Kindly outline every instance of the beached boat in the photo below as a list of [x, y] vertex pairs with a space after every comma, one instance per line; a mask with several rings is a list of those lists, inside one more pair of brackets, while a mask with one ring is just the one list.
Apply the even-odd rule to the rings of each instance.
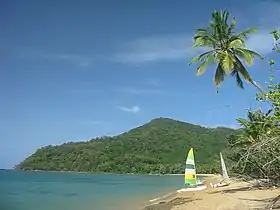
[[186, 159], [185, 178], [185, 188], [179, 190], [176, 192], [192, 191], [203, 190], [207, 188], [207, 186], [203, 185], [203, 184], [200, 179], [199, 181], [197, 178], [195, 163], [194, 156], [193, 148], [191, 148], [188, 153], [187, 159]]
[[226, 166], [221, 152], [220, 151], [220, 155], [222, 170], [222, 176], [225, 181], [230, 181], [230, 179], [228, 175]]
[[221, 172], [222, 172], [221, 175], [223, 179], [222, 181], [216, 184], [214, 184], [210, 183], [211, 187], [221, 187], [230, 185], [231, 181], [228, 175], [227, 169], [225, 164], [221, 151], [220, 153], [221, 169], [222, 169]]

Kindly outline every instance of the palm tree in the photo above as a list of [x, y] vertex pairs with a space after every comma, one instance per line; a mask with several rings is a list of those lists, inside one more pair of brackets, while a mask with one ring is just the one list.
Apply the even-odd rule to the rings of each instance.
[[216, 64], [217, 67], [214, 78], [214, 85], [218, 88], [224, 80], [225, 76], [228, 75], [235, 77], [237, 84], [240, 88], [244, 89], [243, 82], [241, 76], [248, 82], [252, 84], [262, 92], [264, 92], [261, 86], [256, 83], [251, 77], [242, 62], [243, 60], [249, 66], [253, 64], [255, 56], [256, 57], [263, 59], [261, 55], [245, 47], [245, 42], [249, 34], [256, 31], [256, 28], [250, 28], [238, 33], [235, 32], [236, 20], [234, 16], [228, 25], [228, 20], [230, 15], [227, 10], [219, 12], [215, 10], [212, 14], [212, 20], [209, 26], [205, 29], [197, 29], [194, 39], [194, 48], [201, 47], [210, 49], [210, 50], [192, 59], [189, 63], [189, 65], [195, 62], [199, 63], [197, 70], [197, 74], [198, 76], [204, 73], [209, 64]]
[[239, 144], [250, 144], [258, 142], [262, 136], [266, 135], [267, 137], [270, 133], [271, 127], [272, 127], [270, 122], [269, 124], [266, 119], [267, 119], [272, 110], [270, 110], [266, 113], [264, 113], [260, 110], [255, 111], [249, 110], [248, 109], [247, 118], [247, 119], [242, 118], [238, 118], [237, 120], [241, 126], [241, 130], [243, 131], [241, 135], [238, 135], [239, 140]]

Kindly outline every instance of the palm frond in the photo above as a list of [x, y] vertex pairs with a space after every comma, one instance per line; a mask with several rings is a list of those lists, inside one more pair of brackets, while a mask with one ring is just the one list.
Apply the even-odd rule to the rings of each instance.
[[249, 37], [247, 36], [258, 31], [258, 28], [254, 27], [252, 27], [247, 29], [246, 29], [238, 34], [236, 35], [242, 39], [246, 39]]
[[245, 48], [241, 48], [240, 47], [233, 49], [234, 53], [240, 58], [244, 60], [248, 66], [250, 66], [254, 64], [254, 57], [257, 57], [261, 59], [264, 59], [261, 55], [251, 50]]
[[222, 65], [222, 69], [223, 68], [225, 72], [232, 72], [230, 71], [234, 68], [235, 58], [232, 54], [227, 51], [225, 51], [224, 53], [223, 51], [223, 56], [221, 61]]
[[238, 57], [235, 56], [235, 65], [234, 69], [240, 73], [244, 78], [247, 82], [252, 82], [252, 81], [251, 77], [246, 69], [242, 63], [238, 58]]
[[240, 76], [238, 71], [236, 70], [234, 70], [230, 73], [232, 74], [230, 75], [235, 77], [237, 86], [243, 89], [244, 89], [243, 81], [242, 80]]
[[246, 119], [242, 118], [238, 118], [236, 119], [239, 124], [243, 127], [245, 127], [245, 128], [249, 126], [250, 124]]
[[204, 46], [215, 47], [215, 45], [217, 41], [212, 35], [211, 31], [208, 29], [197, 29], [194, 38], [194, 43], [193, 47], [195, 48], [197, 47]]
[[189, 61], [189, 65], [193, 64], [191, 63], [199, 62], [203, 59], [204, 59], [214, 53], [215, 53], [216, 50], [212, 50], [201, 54], [198, 56], [194, 58]]
[[205, 71], [208, 65], [212, 62], [214, 62], [214, 60], [213, 56], [209, 56], [205, 61], [201, 63], [197, 69], [197, 76], [198, 76], [202, 75]]
[[205, 34], [211, 35], [211, 30], [209, 28], [203, 29], [205, 28], [199, 28], [197, 29], [196, 30], [196, 34], [201, 35], [207, 35]]
[[213, 47], [215, 42], [212, 41], [210, 37], [203, 37], [197, 36], [196, 38], [195, 36], [193, 48], [202, 47]]
[[248, 66], [249, 64], [249, 66], [253, 65], [254, 61], [253, 57], [250, 53], [246, 53], [246, 52], [239, 48], [233, 50], [234, 52], [237, 56], [245, 61]]
[[219, 63], [216, 70], [214, 78], [214, 83], [218, 88], [220, 85], [224, 80], [225, 72], [222, 67], [222, 65], [223, 64]]
[[241, 50], [247, 53], [252, 55], [254, 57], [261, 58], [259, 59], [264, 59], [264, 57], [256, 52], [248, 49], [246, 48], [236, 48], [237, 50]]
[[218, 42], [220, 43], [220, 47], [224, 49], [227, 39], [228, 30], [228, 26], [227, 21], [229, 16], [229, 12], [225, 10], [225, 11], [218, 12], [216, 11], [212, 13], [212, 18], [213, 20], [211, 26], [213, 33], [213, 35]]
[[235, 39], [230, 42], [229, 41], [228, 48], [235, 48], [233, 49], [238, 48], [245, 46], [244, 45], [244, 41], [238, 38]]
[[228, 29], [228, 34], [226, 34], [230, 37], [233, 33], [234, 35], [234, 31], [236, 24], [236, 20], [234, 16], [233, 18]]

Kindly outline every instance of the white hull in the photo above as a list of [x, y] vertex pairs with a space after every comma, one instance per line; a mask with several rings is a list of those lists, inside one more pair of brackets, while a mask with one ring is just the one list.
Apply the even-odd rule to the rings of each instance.
[[201, 180], [197, 180], [197, 185], [203, 185], [204, 184]]
[[208, 187], [204, 185], [200, 185], [202, 186], [198, 186], [193, 188], [183, 188], [177, 191], [178, 193], [182, 192], [193, 191], [197, 191], [204, 190]]
[[223, 187], [231, 185], [230, 184], [230, 182], [226, 183], [222, 183], [216, 184], [213, 185], [212, 183], [210, 183], [211, 187], [215, 188], [219, 187]]

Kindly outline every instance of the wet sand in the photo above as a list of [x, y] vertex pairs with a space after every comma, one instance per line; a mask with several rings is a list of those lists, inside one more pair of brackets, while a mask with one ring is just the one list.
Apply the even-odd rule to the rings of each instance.
[[[157, 201], [157, 202], [145, 207], [143, 210], [184, 210], [188, 209], [195, 210], [240, 210], [263, 209], [269, 209], [272, 199], [279, 195], [280, 195], [280, 188], [263, 190], [249, 189], [249, 187], [253, 185], [250, 183], [239, 181], [233, 181], [230, 186], [217, 188], [211, 188], [209, 184], [210, 182], [215, 183], [219, 181], [219, 177], [210, 177], [205, 180], [205, 185], [207, 185], [207, 189], [202, 191], [195, 191], [189, 192], [175, 193], [171, 195]], [[274, 210], [275, 209], [280, 209], [280, 202], [276, 203]]]

